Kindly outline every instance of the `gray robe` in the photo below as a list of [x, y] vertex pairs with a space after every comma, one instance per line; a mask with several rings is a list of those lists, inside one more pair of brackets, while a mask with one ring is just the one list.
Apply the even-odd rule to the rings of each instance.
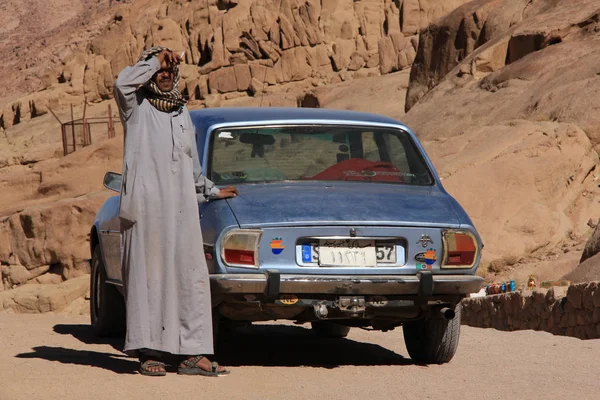
[[127, 332], [124, 350], [134, 356], [140, 348], [182, 355], [213, 354], [210, 288], [199, 218], [198, 203], [214, 199], [220, 190], [202, 175], [196, 145], [194, 127], [186, 107], [174, 112], [162, 112], [153, 107], [147, 99], [145, 90], [139, 87], [150, 79], [160, 67], [157, 57], [126, 68], [119, 75], [115, 84], [115, 96], [125, 130], [123, 177], [119, 215], [121, 223], [121, 252], [124, 284], [126, 297]]

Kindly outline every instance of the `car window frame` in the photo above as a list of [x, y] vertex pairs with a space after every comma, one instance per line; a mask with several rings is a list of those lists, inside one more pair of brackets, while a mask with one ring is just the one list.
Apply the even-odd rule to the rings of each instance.
[[[236, 185], [243, 184], [259, 184], [273, 182], [334, 182], [388, 184], [404, 186], [429, 187], [440, 185], [439, 178], [435, 169], [422, 146], [414, 134], [408, 129], [400, 125], [373, 123], [357, 123], [354, 121], [334, 121], [312, 120], [295, 120], [293, 121], [264, 121], [264, 123], [253, 121], [249, 124], [242, 122], [216, 124], [209, 127], [205, 139], [202, 161], [204, 174], [208, 179], [212, 179], [212, 161], [214, 140], [217, 134], [223, 130], [246, 129], [275, 128], [301, 126], [313, 126], [315, 125], [324, 126], [356, 128], [367, 130], [370, 128], [395, 130], [403, 133], [403, 135], [393, 136], [400, 140], [402, 147], [411, 149], [413, 153], [411, 157], [407, 156], [409, 167], [412, 168], [411, 163], [416, 163], [425, 167], [430, 179], [430, 183], [426, 184], [417, 184], [395, 183], [375, 181], [347, 181], [335, 180], [331, 181], [325, 180], [282, 180], [247, 182], [235, 183]], [[402, 143], [403, 139], [408, 141], [407, 146]]]

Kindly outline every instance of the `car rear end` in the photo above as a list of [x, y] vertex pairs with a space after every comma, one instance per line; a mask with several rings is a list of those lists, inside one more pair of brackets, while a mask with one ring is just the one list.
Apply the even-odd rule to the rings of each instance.
[[399, 125], [364, 123], [357, 121], [283, 121], [257, 124], [215, 126], [207, 137], [207, 176], [220, 185], [236, 184], [241, 195], [226, 201], [238, 224], [221, 232], [207, 256], [214, 260], [215, 268], [211, 276], [213, 299], [221, 314], [229, 319], [251, 321], [275, 319], [288, 319], [298, 321], [336, 321], [355, 326], [372, 326], [377, 329], [390, 329], [403, 323], [436, 314], [453, 317], [452, 311], [461, 298], [480, 289], [483, 280], [474, 274], [480, 260], [481, 241], [469, 218], [455, 200], [445, 192], [415, 136], [406, 128]]
[[466, 295], [479, 290], [482, 280], [473, 273], [479, 258], [480, 243], [473, 231], [461, 228], [369, 226], [355, 224], [342, 226], [296, 227], [267, 227], [260, 229], [237, 229], [228, 231], [217, 250], [227, 272], [211, 275], [214, 293], [225, 305], [222, 311], [232, 319], [240, 319], [239, 311], [245, 306], [253, 309], [251, 320], [281, 318], [309, 321], [323, 319], [339, 319], [360, 321], [354, 325], [371, 325], [382, 328], [390, 328], [403, 322], [422, 317], [425, 313], [442, 312], [443, 308], [453, 307]]

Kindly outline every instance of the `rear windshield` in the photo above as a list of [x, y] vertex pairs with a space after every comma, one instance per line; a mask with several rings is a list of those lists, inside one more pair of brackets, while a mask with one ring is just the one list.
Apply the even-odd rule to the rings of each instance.
[[432, 175], [408, 133], [399, 129], [372, 127], [314, 125], [294, 126], [268, 126], [219, 129], [212, 133], [210, 145], [207, 175], [214, 183], [221, 185], [258, 182], [315, 180], [332, 181], [356, 181], [378, 183], [420, 185], [433, 185]]

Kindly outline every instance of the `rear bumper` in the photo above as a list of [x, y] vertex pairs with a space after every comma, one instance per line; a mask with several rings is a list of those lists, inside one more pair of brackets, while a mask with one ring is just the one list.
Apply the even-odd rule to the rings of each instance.
[[478, 292], [483, 285], [483, 278], [472, 275], [434, 275], [429, 272], [421, 273], [417, 275], [400, 276], [328, 275], [316, 275], [282, 274], [275, 271], [262, 274], [218, 274], [210, 275], [212, 294], [263, 294], [276, 297], [280, 294], [314, 294], [363, 295], [416, 295], [421, 296], [444, 295], [463, 295]]

